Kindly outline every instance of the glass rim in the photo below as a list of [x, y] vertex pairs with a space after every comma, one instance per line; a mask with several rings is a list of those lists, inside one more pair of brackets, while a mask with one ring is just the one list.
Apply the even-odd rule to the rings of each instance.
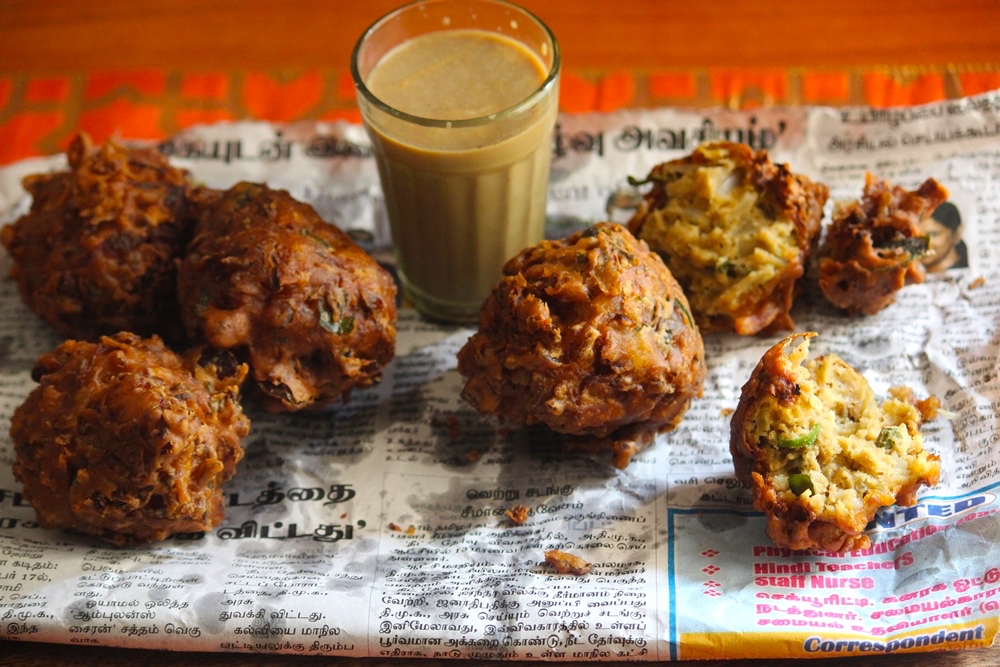
[[450, 129], [476, 127], [514, 117], [533, 105], [554, 86], [561, 67], [561, 54], [557, 39], [547, 24], [531, 11], [505, 0], [473, 0], [478, 3], [509, 7], [522, 13], [541, 27], [552, 46], [552, 63], [544, 80], [532, 93], [516, 104], [496, 112], [484, 116], [462, 119], [442, 119], [428, 118], [404, 112], [389, 105], [373, 94], [362, 79], [358, 66], [358, 58], [363, 44], [379, 27], [401, 13], [409, 9], [430, 4], [439, 4], [451, 0], [415, 0], [389, 12], [378, 19], [363, 32], [352, 51], [350, 67], [353, 80], [356, 88], [366, 100], [382, 111], [409, 123], [433, 128]]

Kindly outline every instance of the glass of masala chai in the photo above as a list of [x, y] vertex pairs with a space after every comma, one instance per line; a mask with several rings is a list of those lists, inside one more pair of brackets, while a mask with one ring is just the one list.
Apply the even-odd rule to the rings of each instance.
[[377, 163], [395, 251], [396, 266], [406, 297], [421, 312], [435, 319], [464, 323], [475, 322], [482, 302], [501, 277], [502, 266], [509, 257], [543, 239], [553, 130], [558, 107], [559, 47], [549, 27], [528, 11], [500, 0], [425, 0], [397, 9], [375, 22], [363, 35], [354, 49], [351, 66], [361, 112]]

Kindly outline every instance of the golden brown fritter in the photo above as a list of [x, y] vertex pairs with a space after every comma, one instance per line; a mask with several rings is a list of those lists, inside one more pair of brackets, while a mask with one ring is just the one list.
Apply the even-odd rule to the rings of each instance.
[[192, 222], [187, 210], [186, 193], [190, 185], [187, 172], [171, 167], [163, 155], [151, 148], [128, 149], [110, 140], [94, 149], [86, 135], [78, 135], [68, 149], [69, 171], [26, 177], [24, 186], [34, 199], [29, 213], [0, 230], [0, 239], [15, 261], [10, 276], [17, 281], [22, 299], [38, 315], [66, 337], [93, 340], [99, 335], [130, 331], [144, 335], [158, 333], [174, 341], [181, 335], [176, 303], [176, 259], [185, 244]]
[[702, 339], [689, 314], [687, 300], [661, 260], [622, 226], [612, 223], [600, 223], [560, 241], [545, 241], [521, 252], [505, 264], [502, 278], [482, 306], [478, 330], [458, 353], [458, 369], [467, 380], [462, 395], [475, 409], [515, 426], [544, 424], [552, 430], [572, 437], [565, 439], [572, 448], [613, 454], [615, 465], [623, 469], [635, 453], [652, 442], [654, 434], [676, 427], [693, 398], [701, 395], [706, 370]]
[[36, 361], [32, 376], [40, 383], [14, 413], [10, 432], [15, 450], [14, 475], [23, 485], [25, 498], [33, 505], [42, 527], [68, 529], [97, 536], [118, 544], [150, 542], [179, 533], [209, 530], [222, 520], [224, 512], [222, 486], [232, 475], [242, 455], [241, 440], [248, 432], [249, 424], [238, 403], [238, 388], [247, 371], [246, 366], [194, 353], [186, 360], [166, 348], [158, 337], [145, 339], [125, 332], [95, 342], [67, 341]]
[[828, 187], [792, 173], [785, 164], [773, 164], [766, 150], [754, 151], [742, 143], [716, 142], [700, 145], [691, 155], [655, 166], [646, 179], [654, 185], [629, 223], [630, 230], [660, 254], [690, 300], [693, 317], [703, 331], [732, 331], [742, 335], [794, 327], [790, 314], [797, 283], [819, 238], [823, 207], [828, 197]]
[[[737, 410], [732, 417], [730, 447], [738, 480], [751, 486], [755, 508], [768, 516], [767, 533], [777, 545], [795, 550], [842, 552], [869, 547], [870, 541], [864, 530], [881, 506], [914, 504], [918, 488], [937, 484], [941, 470], [938, 457], [924, 450], [919, 428], [924, 420], [934, 417], [938, 403], [934, 398], [918, 402], [908, 388], [892, 388], [890, 397], [880, 404], [864, 376], [833, 353], [807, 361], [809, 333], [791, 335], [767, 351], [744, 386]], [[801, 341], [793, 350], [786, 349], [797, 341]]]
[[340, 398], [347, 399], [352, 388], [369, 386], [380, 380], [382, 368], [392, 360], [395, 351], [396, 287], [391, 275], [338, 228], [323, 221], [311, 206], [294, 200], [287, 192], [252, 183], [238, 183], [226, 192], [200, 190], [193, 195], [200, 209], [193, 238], [179, 267], [178, 293], [183, 321], [190, 336], [215, 348], [232, 350], [247, 361], [269, 411], [292, 411], [321, 406]]
[[931, 252], [929, 238], [921, 229], [921, 224], [948, 196], [948, 191], [931, 177], [913, 191], [908, 191], [867, 173], [863, 197], [858, 201], [837, 203], [831, 224], [818, 253], [819, 285], [827, 299], [834, 305], [851, 313], [876, 314], [895, 301], [896, 293], [906, 285], [923, 283], [926, 270], [920, 260]]

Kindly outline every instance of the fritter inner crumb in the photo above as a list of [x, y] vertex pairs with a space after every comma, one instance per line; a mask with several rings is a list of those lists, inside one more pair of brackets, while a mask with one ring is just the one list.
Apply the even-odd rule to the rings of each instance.
[[518, 504], [505, 510], [504, 514], [510, 521], [516, 525], [522, 525], [526, 523], [529, 517], [530, 509], [523, 505]]
[[581, 576], [590, 572], [592, 565], [584, 559], [576, 555], [558, 550], [549, 550], [544, 553], [545, 561], [556, 570], [559, 574], [571, 574], [577, 576]]

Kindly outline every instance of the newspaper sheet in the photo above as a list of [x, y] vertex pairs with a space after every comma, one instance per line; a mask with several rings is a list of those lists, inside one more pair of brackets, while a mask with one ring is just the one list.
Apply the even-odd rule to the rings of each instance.
[[[942, 479], [910, 508], [886, 507], [869, 526], [871, 549], [806, 557], [774, 546], [735, 475], [729, 451], [729, 415], [754, 364], [779, 337], [705, 335], [708, 372], [703, 398], [694, 402], [681, 424], [619, 471], [608, 460], [566, 456], [540, 431], [509, 432], [464, 404], [455, 358], [472, 329], [437, 325], [404, 308], [400, 316], [397, 355], [380, 384], [318, 414], [270, 415], [248, 404], [252, 427], [237, 474], [227, 487], [226, 521], [211, 533], [178, 536], [148, 547], [117, 548], [86, 537], [39, 528], [12, 474], [13, 446], [5, 426], [0, 435], [0, 636], [4, 639], [180, 650], [487, 659], [656, 659], [866, 655], [990, 645], [1000, 627], [1000, 502], [1000, 95], [994, 94], [911, 108], [815, 108], [690, 111], [661, 109], [560, 117], [554, 144], [548, 232], [554, 238], [598, 220], [625, 220], [636, 195], [626, 179], [645, 176], [654, 164], [685, 155], [704, 139], [727, 138], [770, 150], [774, 159], [831, 187], [831, 201], [859, 198], [866, 170], [911, 189], [931, 175], [948, 187], [957, 215], [942, 223], [947, 261], [922, 284], [904, 288], [895, 304], [873, 317], [846, 318], [806, 288], [793, 311], [798, 331], [817, 331], [812, 354], [835, 352], [862, 371], [881, 399], [894, 384], [939, 397], [949, 416], [924, 425], [925, 444], [942, 460]], [[240, 180], [262, 181], [312, 203], [326, 220], [348, 230], [372, 252], [388, 258], [389, 239], [373, 160], [362, 127], [341, 123], [280, 126], [238, 123], [195, 128], [164, 143], [161, 149], [204, 184], [224, 188]], [[34, 359], [62, 341], [20, 302], [14, 282], [0, 279], [0, 422], [6, 423], [34, 386], [29, 373]], [[25, 174], [63, 168], [64, 157], [19, 162], [0, 170], [0, 212], [8, 223], [30, 206], [19, 181]], [[594, 565], [587, 576], [559, 575], [542, 558], [549, 548], [576, 553]], [[529, 508], [528, 522], [515, 526], [503, 514], [517, 504]], [[12, 260], [0, 249], [0, 271], [6, 277]]]

